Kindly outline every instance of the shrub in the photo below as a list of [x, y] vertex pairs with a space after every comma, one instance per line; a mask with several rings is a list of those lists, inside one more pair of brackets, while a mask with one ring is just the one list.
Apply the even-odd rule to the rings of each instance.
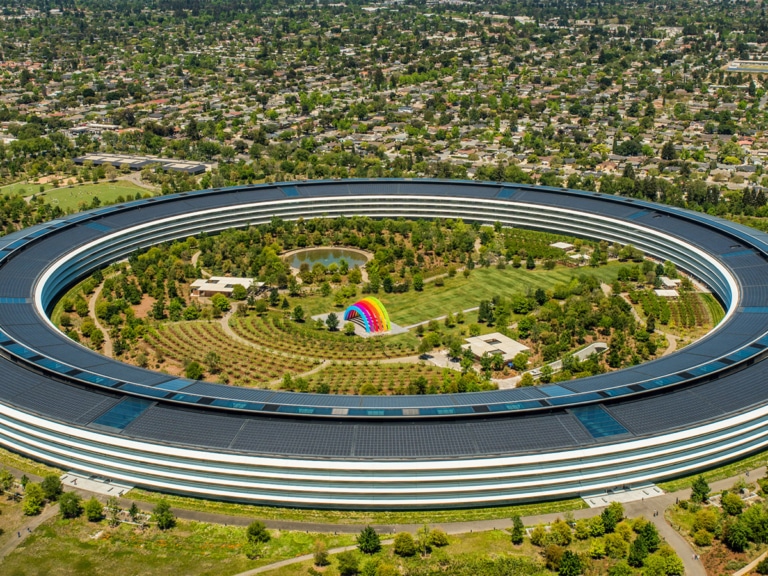
[[722, 508], [729, 516], [738, 516], [743, 510], [744, 504], [741, 498], [736, 494], [732, 492], [727, 492], [722, 497], [721, 502]]
[[446, 546], [449, 544], [448, 536], [443, 530], [439, 529], [435, 529], [430, 532], [429, 542], [431, 546], [438, 548]]
[[693, 531], [696, 532], [703, 530], [713, 533], [716, 531], [718, 524], [718, 516], [715, 510], [711, 508], [703, 508], [696, 513], [693, 525]]
[[270, 541], [271, 537], [264, 524], [259, 521], [252, 521], [246, 529], [246, 537], [249, 542], [256, 543], [265, 543]]
[[711, 545], [712, 541], [712, 534], [707, 531], [702, 529], [695, 532], [693, 539], [694, 544], [698, 546], [707, 546]]
[[358, 554], [353, 551], [346, 551], [337, 555], [338, 567], [341, 576], [353, 576], [359, 572], [360, 558]]
[[84, 509], [87, 520], [91, 522], [97, 522], [103, 520], [103, 506], [95, 497], [91, 497], [84, 505]]
[[758, 564], [756, 568], [757, 573], [763, 575], [767, 575], [768, 573], [768, 558], [767, 558], [758, 563]]
[[415, 556], [416, 552], [416, 546], [413, 538], [411, 534], [406, 532], [399, 532], [394, 539], [394, 553], [400, 556], [405, 557]]

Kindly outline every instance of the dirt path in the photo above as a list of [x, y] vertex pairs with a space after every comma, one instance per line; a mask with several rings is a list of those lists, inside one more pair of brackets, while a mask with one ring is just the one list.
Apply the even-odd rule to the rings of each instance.
[[103, 282], [94, 290], [94, 292], [88, 303], [89, 309], [89, 314], [98, 329], [102, 331], [104, 338], [104, 340], [101, 352], [104, 356], [113, 357], [113, 344], [109, 332], [101, 323], [96, 314], [96, 304], [102, 290]]
[[44, 522], [55, 516], [59, 510], [59, 504], [46, 507], [40, 515], [32, 517], [17, 530], [17, 537], [13, 538], [6, 542], [0, 550], [0, 562], [11, 553], [32, 534], [34, 530]]

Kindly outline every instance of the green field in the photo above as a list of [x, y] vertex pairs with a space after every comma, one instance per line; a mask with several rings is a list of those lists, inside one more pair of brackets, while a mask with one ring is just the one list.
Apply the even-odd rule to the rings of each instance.
[[439, 288], [430, 282], [425, 284], [423, 292], [411, 291], [399, 294], [381, 294], [376, 295], [386, 307], [392, 321], [403, 326], [409, 325], [478, 306], [481, 299], [490, 299], [497, 295], [510, 296], [516, 293], [524, 293], [529, 289], [543, 288], [548, 289], [559, 283], [569, 283], [572, 278], [583, 274], [596, 276], [602, 282], [611, 283], [616, 279], [619, 268], [627, 264], [619, 262], [611, 262], [607, 265], [595, 268], [568, 268], [560, 266], [550, 271], [539, 268], [530, 271], [522, 268], [516, 269], [511, 267], [501, 270], [494, 267], [474, 269], [467, 279], [461, 273], [453, 278], [445, 278], [445, 286]]
[[57, 518], [41, 526], [15, 551], [3, 561], [2, 574], [10, 576], [54, 575], [155, 574], [212, 575], [233, 574], [284, 559], [312, 552], [316, 540], [323, 540], [329, 548], [354, 544], [354, 536], [295, 532], [272, 532], [273, 539], [264, 546], [262, 558], [250, 560], [244, 555], [245, 528], [193, 522], [181, 522], [172, 530], [165, 532], [152, 528], [143, 531], [125, 523], [117, 528], [109, 528], [105, 522], [91, 523], [82, 518], [70, 521]]
[[124, 197], [130, 194], [134, 197], [137, 192], [144, 194], [153, 192], [126, 181], [118, 181], [114, 182], [105, 182], [94, 184], [76, 185], [72, 187], [54, 188], [47, 188], [42, 195], [46, 203], [59, 206], [65, 211], [69, 210], [76, 211], [80, 203], [84, 201], [89, 207], [93, 197], [98, 197], [102, 204], [114, 203], [120, 195]]
[[[22, 181], [0, 187], [0, 195], [11, 195], [18, 194], [24, 197], [30, 196], [34, 194], [39, 194], [41, 185], [34, 183]], [[45, 190], [49, 190], [54, 187], [50, 184], [42, 185]]]

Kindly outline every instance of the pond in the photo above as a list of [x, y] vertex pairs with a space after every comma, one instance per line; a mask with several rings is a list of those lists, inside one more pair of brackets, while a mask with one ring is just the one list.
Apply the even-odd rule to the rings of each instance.
[[356, 266], [362, 267], [368, 260], [366, 254], [361, 251], [341, 248], [310, 248], [312, 249], [301, 250], [286, 256], [286, 260], [292, 268], [299, 269], [303, 263], [307, 263], [311, 267], [317, 263], [321, 263], [326, 267], [333, 263], [339, 264], [342, 259], [346, 261], [350, 269]]

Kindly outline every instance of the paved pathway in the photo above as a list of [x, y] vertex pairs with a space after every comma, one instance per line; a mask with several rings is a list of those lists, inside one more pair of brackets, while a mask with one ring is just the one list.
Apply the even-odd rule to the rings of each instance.
[[32, 517], [17, 530], [17, 536], [13, 537], [0, 548], [0, 564], [3, 559], [17, 548], [40, 525], [57, 514], [59, 510], [59, 504], [46, 507], [40, 515]]

